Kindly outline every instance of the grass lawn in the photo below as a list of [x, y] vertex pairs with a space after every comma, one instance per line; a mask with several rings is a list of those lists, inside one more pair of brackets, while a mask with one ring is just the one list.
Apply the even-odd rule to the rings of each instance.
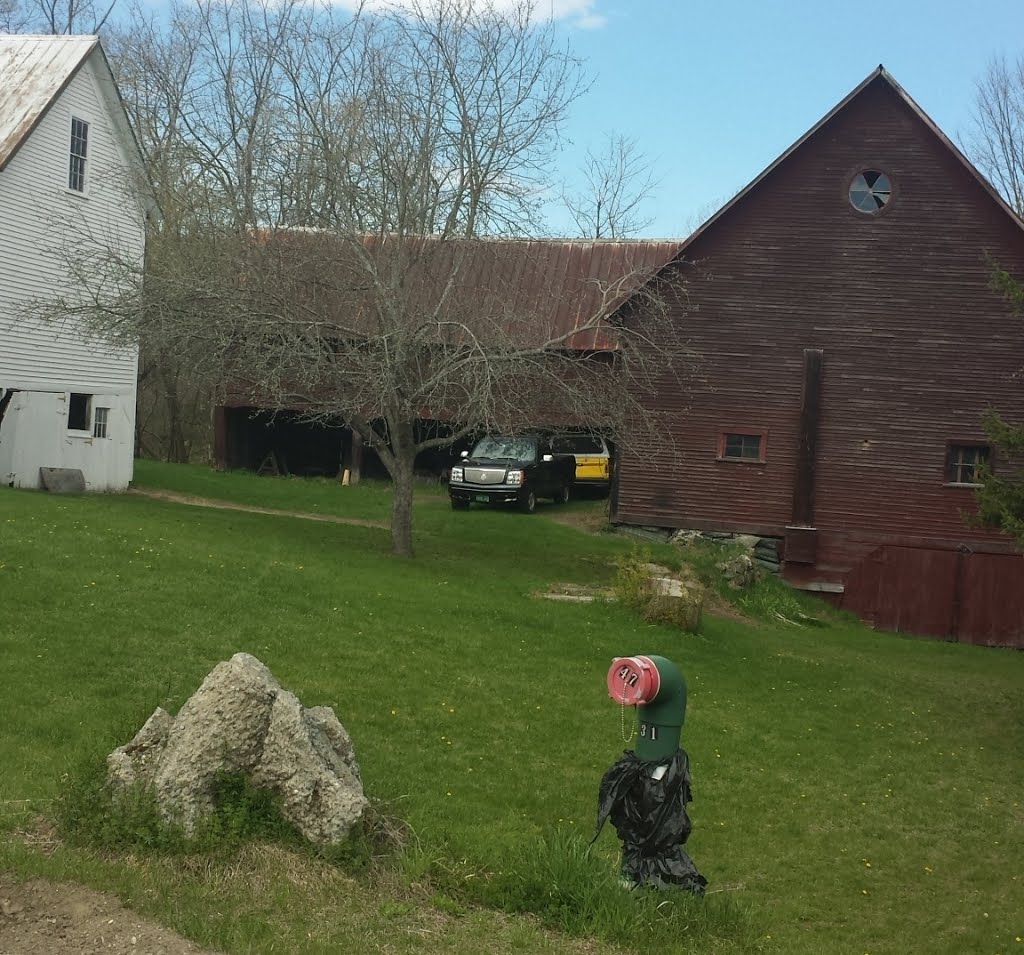
[[[616, 558], [638, 546], [617, 534], [587, 534], [551, 519], [559, 510], [543, 504], [534, 517], [497, 509], [452, 513], [440, 488], [423, 487], [415, 505], [416, 559], [394, 559], [387, 530], [187, 506], [133, 496], [60, 497], [0, 488], [0, 868], [106, 888], [201, 943], [230, 952], [533, 952], [856, 953], [1024, 953], [1024, 752], [1024, 654], [875, 633], [834, 614], [823, 627], [797, 627], [728, 615], [709, 617], [699, 637], [646, 624], [618, 605], [553, 603], [530, 596], [553, 582], [607, 583]], [[367, 792], [409, 823], [415, 835], [391, 866], [356, 872], [276, 845], [254, 845], [229, 855], [119, 854], [66, 845], [44, 851], [31, 836], [69, 774], [128, 739], [158, 704], [175, 713], [215, 664], [240, 650], [257, 655], [307, 705], [330, 704], [353, 736]], [[694, 771], [693, 835], [686, 847], [710, 882], [708, 898], [628, 894], [613, 887], [618, 842], [608, 826], [588, 856], [599, 778], [623, 749], [619, 709], [607, 699], [603, 678], [613, 655], [657, 653], [675, 660], [686, 674], [691, 697], [683, 737]], [[391, 507], [387, 487], [219, 474], [200, 468], [139, 463], [137, 483], [268, 507], [385, 521]], [[755, 608], [790, 599], [779, 587], [764, 586], [749, 603]], [[568, 504], [568, 514], [595, 516], [602, 501]]]

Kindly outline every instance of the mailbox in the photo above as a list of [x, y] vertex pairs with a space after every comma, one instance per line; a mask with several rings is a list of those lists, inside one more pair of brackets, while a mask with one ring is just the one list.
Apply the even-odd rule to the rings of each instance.
[[596, 840], [606, 820], [610, 819], [622, 844], [621, 872], [627, 886], [676, 887], [703, 896], [707, 883], [683, 848], [693, 828], [686, 807], [692, 796], [688, 755], [679, 744], [687, 702], [686, 684], [678, 667], [665, 657], [640, 655], [614, 658], [606, 678], [609, 696], [623, 707], [637, 707], [638, 737], [635, 750], [628, 750], [605, 772], [599, 788]]
[[687, 698], [686, 684], [679, 669], [672, 661], [660, 656], [640, 655], [613, 659], [607, 675], [607, 684], [610, 697], [622, 706], [637, 706], [638, 738], [635, 750], [638, 757], [644, 760], [661, 760], [673, 756], [680, 747], [680, 734], [684, 723]]

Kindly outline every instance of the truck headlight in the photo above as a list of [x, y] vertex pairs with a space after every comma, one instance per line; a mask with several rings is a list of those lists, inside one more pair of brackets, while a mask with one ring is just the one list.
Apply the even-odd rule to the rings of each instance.
[[452, 467], [450, 474], [450, 482], [463, 482], [464, 478], [464, 469], [461, 467]]
[[509, 470], [507, 474], [507, 483], [510, 485], [521, 485], [523, 481], [523, 470]]

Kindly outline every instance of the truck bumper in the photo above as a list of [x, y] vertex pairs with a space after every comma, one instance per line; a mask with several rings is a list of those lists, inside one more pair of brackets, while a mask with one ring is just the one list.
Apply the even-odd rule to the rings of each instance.
[[449, 485], [449, 495], [452, 500], [468, 503], [495, 504], [518, 502], [521, 488], [517, 487], [475, 487], [471, 485]]

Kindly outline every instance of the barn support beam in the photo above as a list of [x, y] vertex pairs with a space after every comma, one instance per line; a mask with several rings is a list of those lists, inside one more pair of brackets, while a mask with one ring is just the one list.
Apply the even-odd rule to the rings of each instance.
[[350, 458], [349, 465], [349, 483], [355, 484], [360, 481], [363, 462], [363, 454], [364, 444], [362, 436], [357, 430], [353, 429], [351, 433]]

